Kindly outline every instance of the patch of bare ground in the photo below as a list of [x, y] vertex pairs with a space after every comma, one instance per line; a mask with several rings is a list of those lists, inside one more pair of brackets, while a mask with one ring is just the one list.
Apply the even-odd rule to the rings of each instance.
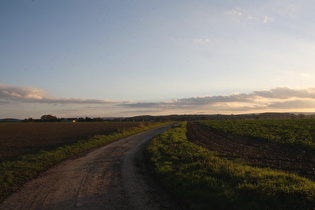
[[188, 140], [209, 150], [217, 152], [219, 156], [231, 159], [238, 159], [249, 165], [257, 167], [267, 167], [294, 173], [312, 180], [315, 181], [315, 157], [314, 152], [283, 145], [275, 142], [269, 142], [257, 139], [246, 138], [242, 136], [233, 134], [229, 134], [215, 131], [207, 127], [196, 122], [188, 122], [187, 127], [187, 136]]

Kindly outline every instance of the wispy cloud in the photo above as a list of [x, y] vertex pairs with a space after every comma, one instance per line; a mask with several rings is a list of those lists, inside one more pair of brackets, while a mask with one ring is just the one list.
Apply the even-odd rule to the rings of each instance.
[[195, 38], [197, 39], [193, 39], [193, 42], [197, 44], [201, 44], [210, 43], [210, 39], [208, 38]]
[[231, 16], [241, 16], [245, 13], [238, 7], [237, 7], [234, 9], [224, 11], [224, 14]]
[[59, 98], [51, 96], [49, 93], [39, 88], [34, 87], [14, 86], [12, 85], [0, 84], [0, 102], [3, 103], [7, 103], [11, 101], [21, 102], [34, 103], [41, 103], [68, 104], [106, 104], [113, 103], [115, 102], [110, 100], [96, 99], [91, 99], [69, 98]]
[[[305, 88], [299, 88], [279, 87], [272, 89], [251, 91], [250, 93], [235, 93], [228, 95], [201, 96], [156, 102], [116, 101], [97, 99], [65, 98], [52, 97], [49, 93], [39, 88], [33, 87], [26, 87], [0, 84], [0, 105], [7, 107], [11, 104], [16, 103], [16, 104], [31, 103], [43, 104], [43, 108], [45, 107], [50, 110], [53, 109], [55, 104], [68, 105], [72, 107], [63, 106], [59, 106], [59, 111], [58, 113], [65, 114], [63, 113], [81, 115], [84, 113], [89, 113], [96, 116], [100, 113], [104, 113], [104, 104], [108, 105], [106, 111], [108, 115], [118, 114], [120, 116], [126, 116], [144, 114], [178, 114], [201, 113], [248, 113], [272, 111], [301, 111], [299, 110], [315, 111], [315, 87]], [[60, 107], [63, 107], [61, 113]]]
[[269, 105], [270, 108], [283, 109], [314, 109], [315, 105], [315, 100], [305, 99], [307, 100], [295, 99], [297, 100], [293, 100], [283, 101], [275, 102]]
[[255, 91], [254, 91], [250, 94], [249, 95], [253, 97], [259, 97], [267, 99], [292, 99], [297, 98], [310, 99], [314, 99], [315, 101], [315, 88], [295, 88], [283, 87], [279, 87], [277, 88], [269, 90]]
[[[132, 108], [152, 108], [175, 109], [194, 109], [198, 110], [202, 109], [217, 110], [228, 110], [232, 111], [239, 110], [246, 111], [262, 109], [285, 109], [290, 108], [295, 109], [308, 108], [312, 108], [311, 104], [315, 104], [315, 88], [299, 88], [279, 87], [274, 89], [266, 90], [262, 90], [254, 91], [250, 93], [237, 93], [229, 95], [209, 96], [205, 96], [186, 98], [169, 101], [160, 102], [144, 103], [128, 103], [120, 104], [120, 106]], [[305, 106], [303, 106], [303, 101], [305, 102]]]
[[264, 18], [263, 22], [265, 23], [263, 24], [267, 24], [273, 22], [274, 22], [274, 18], [270, 16], [265, 15]]
[[262, 13], [258, 11], [252, 11], [246, 10], [240, 7], [235, 7], [234, 9], [226, 10], [222, 13], [226, 16], [229, 17], [233, 20], [237, 22], [242, 22], [253, 21], [257, 20], [261, 21], [261, 19], [261, 17], [263, 21], [262, 22], [265, 24], [271, 23], [275, 21], [275, 19], [274, 17], [269, 15], [265, 15]]
[[253, 16], [248, 13], [248, 12], [243, 9], [239, 7], [236, 7], [236, 8], [228, 10], [225, 10], [224, 13], [225, 15], [230, 17], [239, 19], [240, 18], [250, 20], [254, 19], [253, 18]]

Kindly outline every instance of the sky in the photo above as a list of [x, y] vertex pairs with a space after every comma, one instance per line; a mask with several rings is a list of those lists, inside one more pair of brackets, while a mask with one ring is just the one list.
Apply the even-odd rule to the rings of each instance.
[[0, 0], [0, 118], [39, 118], [43, 115], [50, 114], [59, 117], [125, 117], [141, 115], [198, 114], [234, 114], [272, 112], [315, 112], [315, 26], [313, 22], [315, 18], [315, 2], [311, 0], [225, 0], [221, 1], [209, 0], [88, 0]]

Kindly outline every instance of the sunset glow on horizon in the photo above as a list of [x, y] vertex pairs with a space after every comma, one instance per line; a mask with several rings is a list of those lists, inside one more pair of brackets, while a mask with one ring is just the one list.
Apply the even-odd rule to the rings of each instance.
[[2, 30], [0, 38], [0, 118], [38, 118], [46, 113], [61, 117], [126, 117], [140, 115], [199, 114], [235, 114], [273, 112], [315, 112], [315, 58], [314, 25], [312, 21], [315, 17], [313, 10], [315, 3], [311, 1], [274, 0], [262, 1], [203, 1], [165, 1], [125, 1], [77, 0], [35, 1], [5, 0], [0, 2], [0, 25]]

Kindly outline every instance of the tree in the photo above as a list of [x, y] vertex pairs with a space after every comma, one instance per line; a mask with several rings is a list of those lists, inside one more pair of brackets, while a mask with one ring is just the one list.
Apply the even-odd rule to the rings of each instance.
[[26, 122], [34, 122], [34, 119], [32, 118], [27, 118], [23, 121]]
[[58, 121], [58, 118], [55, 116], [53, 116], [49, 114], [48, 115], [44, 115], [41, 117], [41, 121], [46, 122], [54, 122]]
[[96, 122], [103, 122], [104, 120], [102, 118], [98, 117], [97, 118], [93, 118], [93, 121]]

